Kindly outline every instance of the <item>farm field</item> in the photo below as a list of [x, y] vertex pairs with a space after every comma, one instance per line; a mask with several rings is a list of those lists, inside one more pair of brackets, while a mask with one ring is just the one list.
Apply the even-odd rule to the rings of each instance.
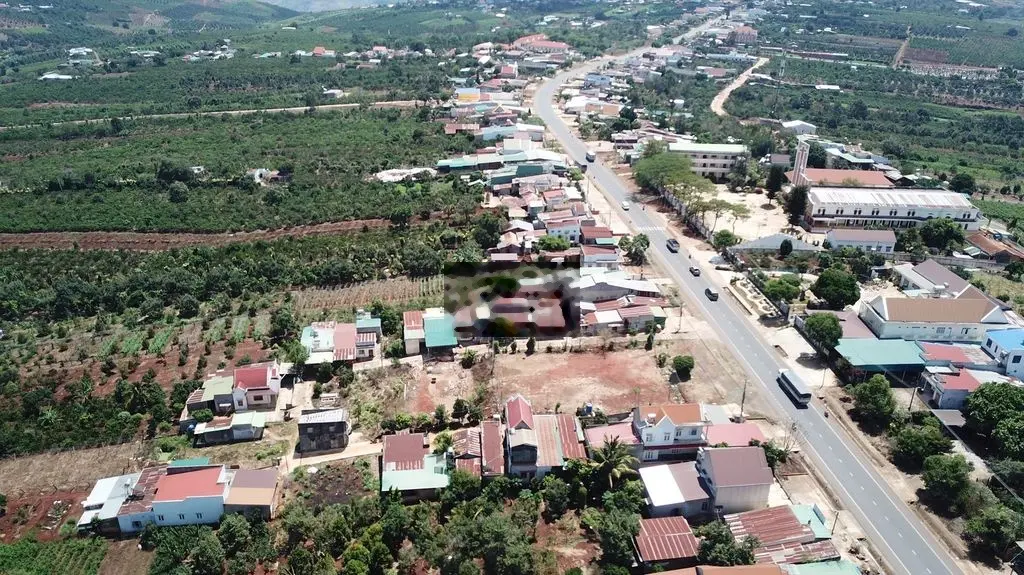
[[308, 289], [292, 292], [296, 311], [301, 314], [314, 313], [330, 310], [348, 311], [356, 307], [367, 306], [376, 301], [388, 304], [404, 304], [414, 302], [422, 302], [424, 307], [439, 305], [444, 291], [444, 277], [439, 275], [428, 278], [412, 279], [403, 277], [386, 280], [371, 281], [324, 289]]
[[1014, 202], [1008, 202], [996, 200], [984, 200], [972, 198], [972, 202], [981, 210], [985, 216], [1000, 220], [1006, 222], [1016, 219], [1020, 221], [1024, 221], [1024, 203]]
[[919, 51], [925, 50], [934, 55], [934, 61], [960, 65], [969, 65], [995, 67], [1024, 67], [1024, 47], [1019, 37], [991, 36], [980, 38], [972, 35], [962, 38], [938, 38], [920, 37], [915, 35], [911, 40], [910, 47], [916, 55]]
[[96, 575], [109, 543], [103, 538], [87, 538], [85, 539], [68, 539], [57, 542], [43, 543], [27, 539], [18, 542], [12, 545], [0, 545], [0, 573], [11, 573], [21, 575]]

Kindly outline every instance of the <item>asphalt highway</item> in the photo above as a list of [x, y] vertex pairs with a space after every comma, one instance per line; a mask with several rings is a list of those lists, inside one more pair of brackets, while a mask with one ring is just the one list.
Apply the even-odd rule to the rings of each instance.
[[[638, 204], [628, 211], [621, 210], [621, 202], [631, 198], [619, 176], [598, 160], [589, 164], [588, 175], [608, 197], [610, 202], [633, 228], [647, 235], [651, 242], [650, 256], [667, 270], [680, 287], [692, 310], [699, 310], [714, 328], [721, 339], [744, 366], [754, 384], [760, 386], [782, 421], [792, 421], [804, 451], [825, 477], [844, 505], [855, 517], [874, 546], [897, 573], [912, 575], [937, 575], [961, 573], [950, 555], [868, 462], [867, 457], [841, 429], [832, 426], [814, 403], [807, 409], [797, 409], [776, 382], [778, 370], [787, 367], [773, 348], [765, 342], [740, 306], [721, 287], [712, 285], [703, 274], [695, 278], [687, 269], [695, 263], [681, 247], [679, 254], [668, 251], [665, 241], [674, 235], [652, 220]], [[602, 57], [570, 72], [564, 72], [546, 81], [535, 93], [533, 107], [571, 159], [584, 164], [587, 146], [571, 132], [554, 107], [555, 96], [560, 86], [571, 77], [592, 71], [609, 60]], [[722, 293], [719, 301], [709, 301], [704, 292], [710, 286]], [[700, 30], [692, 30], [686, 36], [690, 36]]]

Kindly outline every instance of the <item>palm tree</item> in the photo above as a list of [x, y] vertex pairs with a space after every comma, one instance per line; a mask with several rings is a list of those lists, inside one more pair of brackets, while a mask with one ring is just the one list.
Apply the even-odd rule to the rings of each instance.
[[628, 447], [616, 437], [606, 438], [604, 444], [594, 451], [593, 458], [601, 475], [607, 476], [609, 488], [614, 487], [614, 482], [624, 476], [636, 474], [635, 466], [639, 464], [637, 458], [630, 453]]

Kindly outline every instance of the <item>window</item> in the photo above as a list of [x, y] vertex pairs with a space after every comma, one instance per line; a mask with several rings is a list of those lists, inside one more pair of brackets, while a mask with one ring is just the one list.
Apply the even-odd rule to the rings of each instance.
[[969, 328], [963, 328], [962, 331], [962, 335], [967, 335], [969, 331]]
[[681, 429], [677, 429], [675, 433], [675, 437], [678, 438], [682, 436], [682, 431]]
[[842, 215], [844, 213], [844, 209], [843, 208], [839, 208], [836, 210], [836, 214], [838, 215]]
[[165, 519], [164, 515], [157, 515], [157, 520], [162, 522], [162, 521], [166, 520]]
[[1022, 356], [1016, 355], [1018, 356], [1013, 356], [1011, 363], [1015, 364], [1019, 364]]
[[993, 342], [990, 338], [986, 340], [985, 346], [987, 347], [991, 347], [993, 343]]
[[203, 514], [201, 513], [196, 513], [196, 518], [201, 520], [203, 518]]
[[693, 436], [697, 435], [698, 431], [696, 428], [690, 430], [690, 435]]
[[879, 209], [874, 209], [871, 214], [872, 216], [876, 216], [879, 215]]
[[178, 514], [179, 521], [180, 520], [185, 520], [185, 515], [183, 514]]
[[239, 407], [243, 407], [244, 405], [244, 401], [241, 399], [240, 398], [237, 402], [237, 406]]
[[262, 401], [264, 400], [264, 396], [260, 395], [254, 396], [254, 401]]
[[651, 434], [646, 434], [645, 437], [645, 442], [649, 442], [653, 441], [653, 435]]
[[139, 521], [132, 521], [132, 526], [135, 528], [142, 528], [142, 523]]
[[670, 441], [671, 439], [671, 434], [669, 433], [664, 433], [663, 438], [664, 441]]

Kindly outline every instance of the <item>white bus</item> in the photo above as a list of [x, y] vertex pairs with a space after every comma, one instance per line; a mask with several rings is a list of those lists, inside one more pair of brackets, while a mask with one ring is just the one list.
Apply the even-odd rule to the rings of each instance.
[[788, 369], [781, 369], [777, 380], [780, 386], [798, 407], [806, 408], [811, 399], [811, 394], [803, 380], [795, 373]]

